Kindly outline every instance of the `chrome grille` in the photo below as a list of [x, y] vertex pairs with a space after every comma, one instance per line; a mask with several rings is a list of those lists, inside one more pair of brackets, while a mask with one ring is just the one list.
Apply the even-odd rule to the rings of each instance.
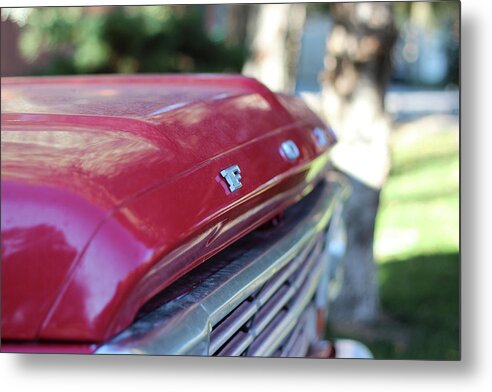
[[[299, 313], [301, 313], [301, 319], [309, 304], [305, 301], [312, 299], [312, 283], [322, 266], [321, 252], [323, 243], [323, 237], [319, 236], [310, 242], [292, 261], [281, 269], [260, 289], [243, 302], [212, 329], [210, 337], [209, 355], [234, 356], [242, 355], [253, 356], [288, 355], [290, 350], [277, 352], [285, 342], [282, 338], [289, 334], [299, 322]], [[299, 337], [295, 335], [293, 339]]]

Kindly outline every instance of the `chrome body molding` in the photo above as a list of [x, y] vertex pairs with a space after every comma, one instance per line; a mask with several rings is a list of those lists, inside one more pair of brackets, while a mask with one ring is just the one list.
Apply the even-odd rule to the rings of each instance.
[[[347, 195], [348, 189], [341, 179], [331, 174], [300, 202], [287, 210], [285, 219], [270, 231], [256, 230], [212, 258], [207, 263], [218, 263], [221, 267], [192, 289], [160, 306], [144, 316], [111, 340], [98, 348], [97, 353], [106, 354], [201, 355], [211, 355], [217, 348], [210, 348], [210, 336], [213, 328], [230, 313], [261, 288], [269, 279], [303, 251], [307, 246], [323, 237], [324, 233], [337, 206]], [[315, 294], [326, 271], [327, 263], [321, 262], [314, 264], [303, 286], [295, 288], [298, 294], [287, 317], [283, 317], [281, 332], [254, 349], [254, 355], [267, 356], [273, 354], [278, 342], [294, 331], [299, 317], [309, 317], [309, 303]]]

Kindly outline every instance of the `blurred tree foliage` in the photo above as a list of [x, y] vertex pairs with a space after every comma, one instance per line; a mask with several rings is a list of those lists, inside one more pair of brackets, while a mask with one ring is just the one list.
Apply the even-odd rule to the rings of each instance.
[[46, 53], [50, 54], [48, 65], [37, 69], [37, 74], [129, 73], [162, 72], [240, 72], [247, 55], [246, 48], [243, 44], [228, 45], [223, 41], [213, 39], [206, 33], [203, 15], [203, 8], [191, 6], [134, 6], [130, 7], [59, 7], [37, 8], [31, 11], [22, 30], [20, 41], [20, 51], [27, 60], [32, 61]]

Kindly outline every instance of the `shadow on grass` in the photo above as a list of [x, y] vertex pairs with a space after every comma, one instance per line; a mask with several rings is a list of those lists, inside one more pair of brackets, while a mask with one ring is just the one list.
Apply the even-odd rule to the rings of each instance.
[[455, 360], [460, 359], [459, 334], [459, 253], [444, 253], [440, 254], [425, 255], [404, 259], [397, 259], [386, 262], [379, 267], [380, 289], [382, 308], [381, 320], [372, 325], [346, 325], [332, 324], [328, 333], [332, 336], [353, 338], [364, 342], [378, 359], [410, 359]]

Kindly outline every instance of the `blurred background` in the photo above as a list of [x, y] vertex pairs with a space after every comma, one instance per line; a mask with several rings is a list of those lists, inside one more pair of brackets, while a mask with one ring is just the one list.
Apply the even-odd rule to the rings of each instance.
[[434, 359], [460, 359], [459, 281], [460, 277], [459, 239], [459, 116], [460, 6], [457, 1], [438, 2], [351, 3], [231, 4], [156, 6], [7, 8], [1, 9], [1, 76], [113, 73], [213, 72], [240, 73], [255, 77], [275, 91], [299, 95], [334, 128], [340, 141], [333, 153], [335, 168], [348, 177], [354, 191], [346, 207], [348, 246], [343, 289], [332, 305], [327, 336], [356, 338], [367, 344], [377, 358]]

